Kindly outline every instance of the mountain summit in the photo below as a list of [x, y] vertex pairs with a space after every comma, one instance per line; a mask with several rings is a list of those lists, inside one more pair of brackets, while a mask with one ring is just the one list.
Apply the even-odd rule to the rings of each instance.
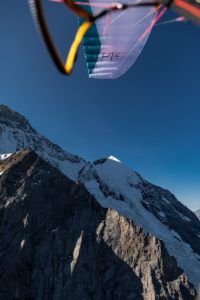
[[30, 124], [27, 119], [18, 113], [13, 111], [8, 107], [4, 105], [0, 105], [0, 155], [6, 154], [13, 153], [22, 149], [29, 148], [33, 149], [37, 154], [58, 168], [71, 179], [76, 179], [77, 175], [80, 170], [84, 165], [85, 161], [76, 155], [73, 155], [63, 150], [57, 145], [56, 145], [40, 134], [35, 131]]
[[[0, 156], [2, 160], [0, 164], [0, 177], [1, 185], [0, 202], [0, 214], [5, 217], [0, 225], [0, 233], [4, 234], [4, 243], [8, 245], [16, 234], [17, 227], [11, 224], [7, 226], [13, 229], [10, 240], [6, 240], [7, 225], [9, 214], [8, 207], [12, 213], [18, 206], [19, 218], [14, 224], [20, 224], [21, 218], [26, 221], [26, 215], [32, 215], [33, 224], [28, 230], [28, 239], [24, 230], [19, 231], [19, 238], [12, 240], [14, 244], [7, 253], [6, 247], [2, 248], [6, 260], [17, 253], [11, 250], [18, 246], [23, 248], [32, 238], [34, 226], [41, 244], [34, 248], [33, 258], [46, 252], [50, 255], [48, 261], [42, 263], [43, 269], [38, 277], [42, 280], [49, 276], [50, 283], [40, 283], [44, 286], [52, 286], [54, 279], [58, 283], [58, 296], [62, 289], [69, 291], [79, 283], [78, 278], [84, 282], [83, 288], [88, 289], [88, 294], [83, 299], [143, 299], [147, 300], [162, 299], [195, 299], [193, 285], [197, 291], [200, 280], [200, 223], [196, 215], [181, 203], [168, 191], [150, 183], [113, 156], [88, 162], [78, 156], [66, 152], [35, 131], [24, 117], [5, 106], [0, 106]], [[107, 290], [115, 290], [118, 285], [126, 290], [128, 296], [123, 298], [118, 290], [112, 297], [112, 292], [103, 298], [102, 284], [108, 280], [114, 283]], [[50, 236], [43, 236], [43, 230], [58, 232], [59, 237], [55, 245], [55, 257], [51, 251]], [[59, 270], [59, 276], [55, 277], [52, 273], [55, 267], [52, 263], [60, 260], [58, 253], [64, 253], [72, 253], [67, 255], [69, 263], [55, 264]], [[79, 270], [81, 278], [73, 275], [65, 287], [61, 284], [69, 276], [64, 271], [65, 265], [68, 270]], [[64, 240], [68, 241], [70, 236], [68, 232], [69, 228], [73, 231], [79, 228], [69, 249], [63, 244]], [[99, 250], [105, 258], [98, 262], [96, 245], [102, 240], [107, 250]], [[88, 202], [96, 209], [89, 211], [82, 220], [82, 207]], [[125, 278], [123, 282], [113, 278], [118, 269], [117, 261], [124, 266], [119, 276]], [[36, 216], [33, 211], [34, 201], [41, 201], [41, 210]], [[89, 275], [85, 276], [88, 267], [88, 274], [93, 274], [94, 280], [91, 291], [88, 285], [91, 280]], [[65, 299], [60, 296], [51, 298], [39, 296], [31, 299]], [[67, 206], [78, 218], [72, 220], [67, 211]], [[8, 280], [10, 275], [4, 271], [3, 287]], [[33, 276], [32, 271], [36, 266], [34, 259], [28, 276]], [[103, 280], [100, 287], [95, 280], [99, 276]], [[130, 288], [131, 279], [137, 287], [135, 291]], [[72, 185], [70, 189], [63, 192], [68, 181]], [[68, 227], [63, 226], [61, 232], [57, 228], [69, 221]], [[101, 291], [97, 298], [94, 291], [99, 287]], [[55, 179], [55, 186], [52, 179], [48, 182], [49, 174]], [[27, 213], [24, 217], [20, 211], [20, 207]], [[102, 265], [105, 270], [101, 272], [97, 264]], [[29, 178], [33, 168], [35, 173], [34, 177]], [[52, 227], [47, 225], [47, 216], [53, 219], [48, 221]], [[31, 246], [25, 249], [30, 256]], [[109, 266], [106, 259], [112, 254]], [[77, 294], [68, 299], [79, 299]], [[89, 236], [94, 237], [90, 248], [90, 240]], [[30, 200], [33, 194], [38, 200]], [[43, 258], [38, 258], [37, 267]], [[20, 270], [15, 271], [11, 268], [11, 275]], [[76, 185], [82, 190], [77, 193]], [[16, 261], [16, 266], [20, 266], [21, 262]], [[127, 278], [122, 276], [125, 269]], [[70, 196], [74, 200], [69, 203]], [[60, 224], [59, 218], [65, 222]], [[88, 253], [84, 245], [88, 245]], [[88, 256], [92, 262], [86, 261]], [[39, 185], [46, 179], [44, 185]], [[53, 184], [54, 192], [50, 190]], [[90, 219], [92, 226], [90, 233]], [[22, 283], [18, 282], [18, 289]], [[61, 208], [57, 211], [56, 205]], [[60, 180], [64, 186], [59, 185]], [[33, 150], [22, 150], [28, 148]], [[44, 239], [44, 250], [42, 245]], [[22, 201], [27, 198], [27, 202]], [[20, 260], [20, 256], [15, 258]]]

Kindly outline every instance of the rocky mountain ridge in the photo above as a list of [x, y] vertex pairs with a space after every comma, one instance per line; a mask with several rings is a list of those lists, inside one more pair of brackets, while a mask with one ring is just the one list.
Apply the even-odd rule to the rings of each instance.
[[104, 208], [90, 195], [82, 184], [70, 180], [57, 169], [42, 159], [32, 150], [23, 150], [0, 162], [0, 185], [1, 189], [0, 198], [0, 300], [51, 300], [77, 299], [118, 300], [124, 299], [137, 300], [168, 300], [172, 299], [183, 300], [195, 299], [196, 293], [183, 272], [177, 265], [175, 258], [169, 256], [164, 242], [144, 232], [142, 228], [114, 210]]
[[14, 153], [22, 149], [29, 148], [33, 149], [37, 154], [53, 165], [57, 167], [66, 175], [71, 179], [75, 180], [80, 169], [84, 166], [85, 162], [83, 159], [78, 156], [65, 151], [55, 144], [50, 141], [46, 138], [40, 134], [32, 127], [27, 119], [20, 114], [12, 110], [8, 107], [4, 105], [0, 105], [0, 156], [6, 154]]

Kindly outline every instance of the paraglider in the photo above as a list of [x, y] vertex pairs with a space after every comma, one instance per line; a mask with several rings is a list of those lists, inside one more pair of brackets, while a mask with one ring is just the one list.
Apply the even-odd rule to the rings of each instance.
[[70, 0], [49, 0], [51, 1], [63, 3], [73, 11], [79, 18], [79, 27], [65, 63], [62, 60], [57, 50], [49, 32], [43, 11], [42, 0], [29, 0], [31, 11], [36, 22], [42, 34], [44, 40], [53, 60], [61, 72], [65, 74], [71, 74], [80, 44], [83, 43], [85, 58], [89, 76], [90, 78], [107, 79], [113, 79], [122, 76], [133, 65], [143, 49], [148, 39], [152, 29], [168, 9], [171, 8], [181, 14], [181, 17], [176, 18], [175, 21], [180, 22], [185, 20], [185, 17], [200, 24], [200, 0], [183, 0], [155, 1], [147, 0], [146, 2], [142, 1], [137, 1], [123, 0], [119, 3], [113, 3], [112, 0], [89, 0], [74, 1]]

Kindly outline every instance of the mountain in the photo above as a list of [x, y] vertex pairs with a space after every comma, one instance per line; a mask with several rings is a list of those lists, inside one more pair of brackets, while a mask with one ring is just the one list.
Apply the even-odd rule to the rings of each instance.
[[122, 215], [115, 210], [103, 208], [88, 192], [82, 184], [69, 179], [56, 168], [46, 162], [31, 150], [23, 150], [0, 162], [0, 184], [1, 188], [0, 201], [0, 300], [7, 300], [11, 299], [20, 300], [30, 299], [39, 300], [62, 300], [67, 299], [71, 300], [80, 299], [114, 300], [128, 299], [132, 300], [179, 299], [191, 300], [195, 298], [196, 293], [183, 272], [177, 265], [175, 258], [170, 256], [163, 241], [145, 233], [142, 228]]
[[196, 216], [200, 219], [200, 209], [195, 212]]
[[[126, 166], [113, 156], [97, 160], [93, 162], [87, 162], [83, 159], [75, 155], [70, 154], [51, 142], [35, 131], [24, 117], [5, 106], [0, 106], [0, 155], [2, 162], [7, 164], [13, 156], [9, 157], [10, 154], [25, 148], [31, 148], [40, 157], [58, 169], [70, 179], [84, 187], [91, 196], [93, 200], [97, 202], [99, 207], [107, 211], [111, 211], [135, 226], [141, 228], [142, 234], [146, 237], [158, 240], [164, 247], [168, 257], [174, 257], [177, 268], [181, 268], [188, 279], [194, 286], [197, 291], [200, 280], [200, 222], [196, 215], [176, 199], [174, 195], [167, 190], [163, 189], [148, 182], [137, 173]], [[116, 244], [123, 239], [123, 231], [119, 231], [115, 234]], [[140, 251], [145, 252], [144, 245], [140, 245]], [[140, 278], [143, 286], [142, 289], [145, 290], [143, 279]], [[150, 240], [145, 240], [149, 247]], [[125, 251], [132, 251], [130, 247]], [[189, 299], [184, 297], [175, 299]], [[145, 299], [154, 299], [152, 294], [150, 298]], [[154, 280], [152, 277], [152, 283], [154, 286]], [[164, 271], [159, 271], [160, 275]], [[163, 299], [173, 299], [169, 297]], [[144, 254], [143, 260], [146, 259]]]
[[34, 149], [35, 152], [49, 162], [60, 169], [67, 176], [72, 179], [76, 178], [79, 171], [84, 165], [85, 161], [76, 155], [73, 155], [63, 150], [58, 146], [51, 142], [43, 136], [35, 131], [30, 124], [27, 119], [18, 113], [13, 111], [8, 107], [4, 105], [0, 105], [0, 153], [1, 157], [0, 158], [4, 158], [3, 154], [8, 154], [13, 153], [22, 149], [29, 148]]

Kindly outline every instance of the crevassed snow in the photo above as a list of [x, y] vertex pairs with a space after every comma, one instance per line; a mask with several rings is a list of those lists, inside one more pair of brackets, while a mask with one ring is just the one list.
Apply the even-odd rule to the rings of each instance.
[[[105, 197], [95, 177], [88, 177], [88, 180], [84, 183], [89, 192], [94, 195], [99, 204], [106, 208], [111, 208], [117, 211], [121, 214], [134, 221], [135, 225], [141, 225], [145, 232], [151, 234], [164, 241], [169, 254], [176, 257], [177, 263], [183, 270], [193, 284], [197, 287], [200, 281], [200, 262], [190, 245], [184, 242], [179, 234], [173, 230], [171, 230], [161, 222], [151, 213], [145, 209], [141, 202], [143, 198], [141, 193], [137, 187], [135, 186], [141, 181], [137, 174], [122, 164], [114, 160], [108, 160], [103, 164], [93, 165], [94, 170], [104, 183], [108, 186], [109, 190], [122, 195], [125, 199], [125, 201], [117, 200], [111, 196]], [[166, 198], [165, 201], [170, 203]]]

